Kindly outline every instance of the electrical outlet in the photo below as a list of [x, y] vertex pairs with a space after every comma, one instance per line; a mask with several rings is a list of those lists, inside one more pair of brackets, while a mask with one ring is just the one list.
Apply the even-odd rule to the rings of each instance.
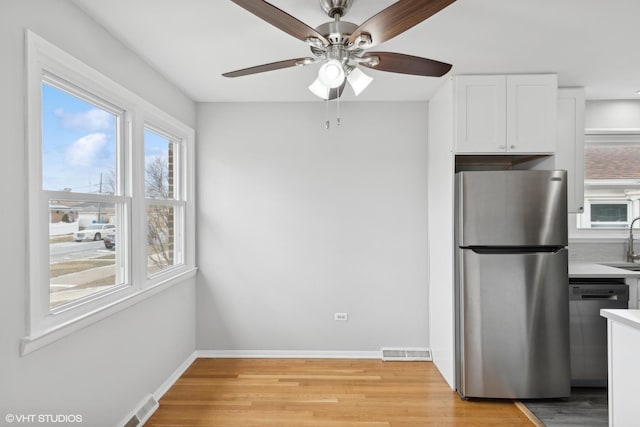
[[334, 320], [337, 321], [347, 321], [348, 319], [348, 313], [334, 313]]

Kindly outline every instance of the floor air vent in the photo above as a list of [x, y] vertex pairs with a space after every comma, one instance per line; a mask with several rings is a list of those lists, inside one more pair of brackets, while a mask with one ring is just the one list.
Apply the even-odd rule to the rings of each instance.
[[382, 351], [382, 361], [432, 361], [430, 350], [428, 349], [401, 349], [384, 348]]
[[143, 426], [144, 424], [151, 416], [159, 406], [155, 398], [151, 395], [149, 395], [141, 406], [137, 409], [135, 414], [124, 424], [124, 427], [136, 427]]

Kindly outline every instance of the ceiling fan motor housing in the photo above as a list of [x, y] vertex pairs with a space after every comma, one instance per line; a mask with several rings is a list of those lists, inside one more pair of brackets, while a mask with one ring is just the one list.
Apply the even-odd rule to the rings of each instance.
[[321, 6], [323, 10], [327, 13], [329, 17], [333, 18], [337, 15], [341, 17], [345, 15], [348, 10], [351, 6], [353, 0], [320, 0]]
[[363, 50], [356, 47], [352, 48], [348, 46], [349, 37], [359, 27], [355, 24], [347, 21], [337, 21], [326, 22], [315, 29], [326, 38], [331, 45], [321, 48], [310, 46], [312, 52], [317, 58], [332, 59], [337, 59], [347, 66], [351, 58], [360, 56]]
[[329, 41], [333, 44], [346, 45], [350, 36], [358, 27], [358, 25], [347, 21], [332, 21], [321, 25], [316, 28], [316, 31], [321, 34]]

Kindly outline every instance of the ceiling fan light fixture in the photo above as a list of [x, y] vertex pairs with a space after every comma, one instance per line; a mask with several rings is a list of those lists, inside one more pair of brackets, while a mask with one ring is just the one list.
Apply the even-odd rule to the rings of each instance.
[[308, 86], [308, 89], [316, 96], [324, 100], [326, 100], [329, 98], [330, 90], [318, 77], [312, 84]]
[[330, 59], [321, 66], [318, 73], [318, 78], [326, 87], [331, 88], [335, 88], [339, 87], [344, 83], [345, 77], [345, 73], [341, 62], [335, 59]]
[[357, 96], [368, 87], [368, 86], [373, 80], [373, 78], [367, 75], [357, 68], [354, 68], [347, 77], [347, 79], [351, 86], [354, 91], [355, 95]]

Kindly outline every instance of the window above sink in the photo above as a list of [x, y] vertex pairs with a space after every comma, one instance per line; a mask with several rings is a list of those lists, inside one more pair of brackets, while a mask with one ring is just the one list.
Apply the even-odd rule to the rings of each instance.
[[[629, 225], [634, 218], [640, 216], [640, 150], [640, 129], [614, 129], [602, 130], [588, 129], [585, 133], [585, 147], [584, 212], [571, 219], [571, 238], [619, 238], [628, 236]], [[638, 224], [633, 227], [639, 229]]]

